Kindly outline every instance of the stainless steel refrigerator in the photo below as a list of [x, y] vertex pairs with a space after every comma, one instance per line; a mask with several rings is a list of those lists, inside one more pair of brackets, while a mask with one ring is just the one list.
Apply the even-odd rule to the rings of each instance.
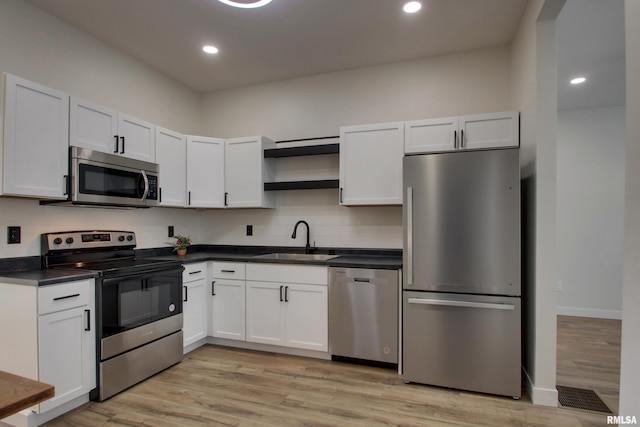
[[405, 156], [403, 165], [405, 197], [404, 209], [403, 326], [403, 374], [405, 381], [508, 396], [519, 398], [521, 394], [521, 294], [519, 149], [502, 149], [481, 151], [461, 151], [446, 153]]

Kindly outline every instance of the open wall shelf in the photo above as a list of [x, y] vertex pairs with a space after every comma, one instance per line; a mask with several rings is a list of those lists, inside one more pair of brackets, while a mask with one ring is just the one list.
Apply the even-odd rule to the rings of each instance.
[[324, 189], [339, 188], [339, 180], [335, 179], [330, 180], [320, 180], [300, 181], [278, 182], [264, 183], [264, 190], [267, 191], [292, 190], [311, 189]]
[[332, 144], [327, 144], [307, 146], [297, 147], [278, 148], [266, 149], [264, 151], [264, 158], [272, 158], [289, 157], [313, 155], [330, 154], [339, 153], [339, 145], [337, 142]]

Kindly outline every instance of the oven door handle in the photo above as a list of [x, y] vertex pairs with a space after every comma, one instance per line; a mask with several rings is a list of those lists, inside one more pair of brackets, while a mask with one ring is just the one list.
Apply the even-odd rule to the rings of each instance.
[[[115, 276], [102, 279], [102, 286], [107, 286], [116, 284], [120, 283], [125, 280], [135, 279], [139, 279], [143, 281], [147, 281], [146, 286], [149, 287], [148, 281], [150, 277], [159, 274], [180, 273], [180, 275], [185, 268], [181, 267], [164, 269], [150, 271], [148, 270], [143, 272], [128, 274], [124, 274], [120, 276]], [[182, 282], [179, 283], [182, 285]]]

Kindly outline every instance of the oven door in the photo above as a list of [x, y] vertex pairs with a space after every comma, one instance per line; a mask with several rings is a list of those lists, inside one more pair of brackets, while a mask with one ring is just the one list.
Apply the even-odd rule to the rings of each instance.
[[103, 360], [182, 329], [182, 267], [175, 269], [127, 276], [104, 278], [99, 289], [100, 315], [101, 360]]

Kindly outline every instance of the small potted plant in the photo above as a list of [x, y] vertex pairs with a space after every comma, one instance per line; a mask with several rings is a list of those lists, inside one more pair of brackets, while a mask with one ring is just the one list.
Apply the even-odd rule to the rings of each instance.
[[186, 255], [187, 249], [187, 248], [192, 242], [191, 238], [188, 236], [184, 236], [179, 234], [174, 236], [176, 240], [174, 244], [173, 252], [175, 250], [178, 256], [182, 256]]

